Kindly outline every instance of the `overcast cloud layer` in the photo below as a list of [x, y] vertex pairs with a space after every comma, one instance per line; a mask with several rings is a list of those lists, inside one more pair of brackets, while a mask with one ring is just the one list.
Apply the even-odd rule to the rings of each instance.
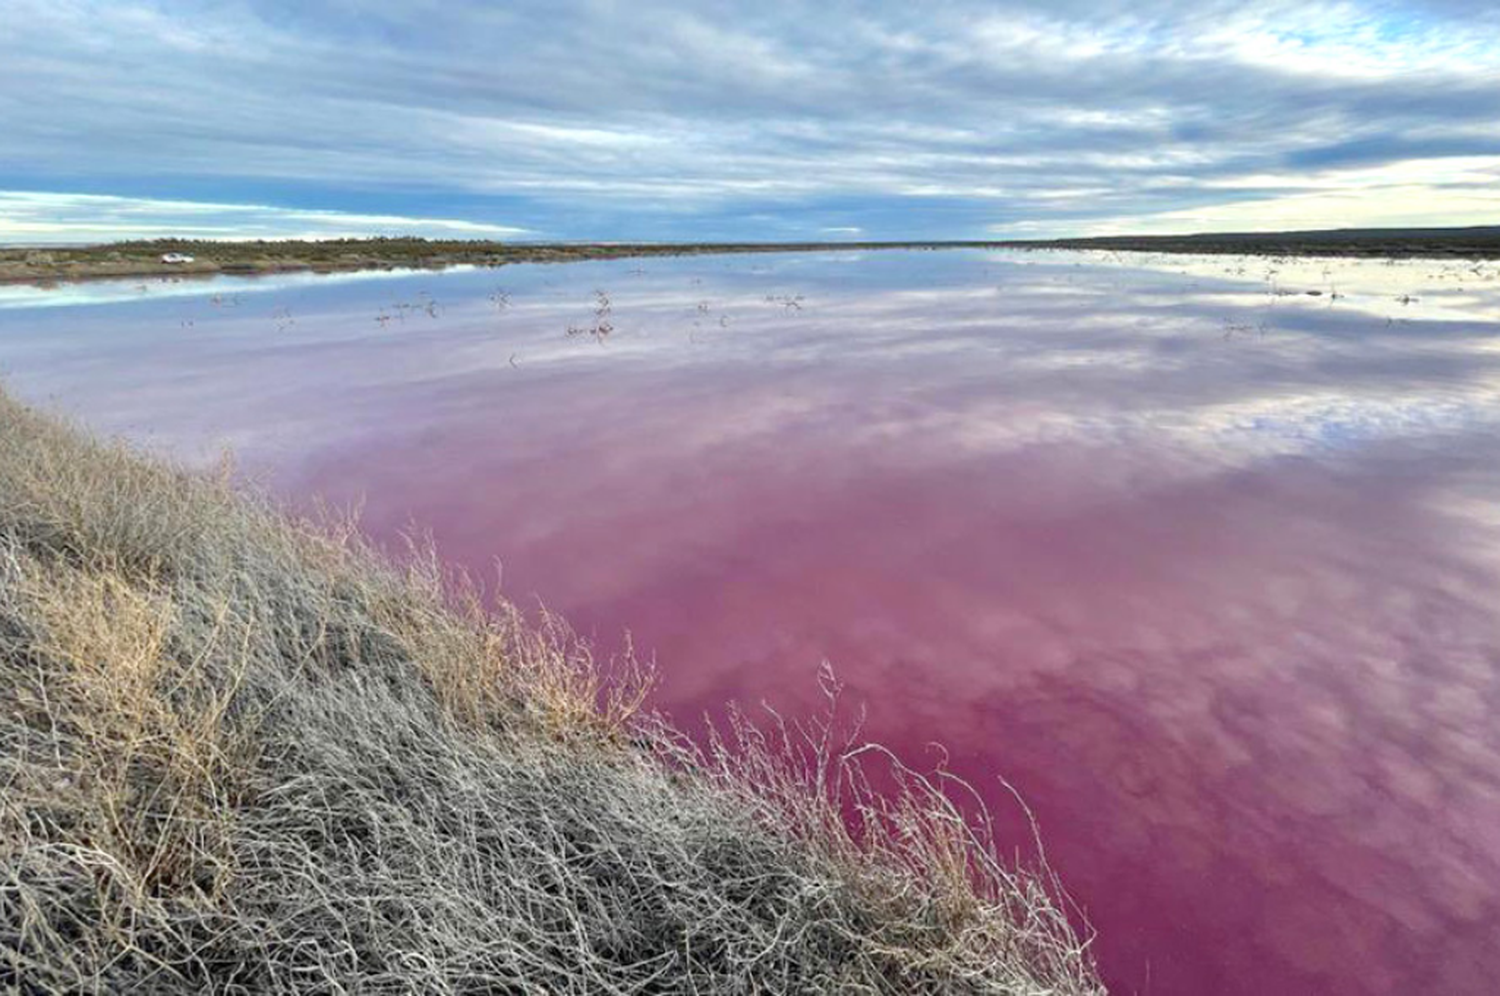
[[74, 241], [177, 232], [210, 236], [398, 233], [507, 238], [619, 239], [950, 238], [1369, 225], [1500, 223], [1500, 5], [1490, 0], [1369, 0], [1317, 3], [1136, 0], [1132, 2], [705, 2], [527, 0], [491, 5], [405, 0], [149, 3], [76, 0], [0, 0], [0, 241]]

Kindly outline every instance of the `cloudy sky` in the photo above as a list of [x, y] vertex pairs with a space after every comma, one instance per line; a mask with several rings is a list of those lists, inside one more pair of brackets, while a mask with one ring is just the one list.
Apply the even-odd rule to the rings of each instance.
[[61, 242], [143, 235], [260, 236], [401, 233], [530, 239], [949, 238], [1416, 224], [1500, 224], [1500, 4], [1493, 0], [1361, 0], [1305, 3], [1208, 0], [929, 0], [694, 2], [676, 0], [519, 0], [481, 5], [444, 0], [199, 0], [174, 3], [0, 0], [0, 242]]

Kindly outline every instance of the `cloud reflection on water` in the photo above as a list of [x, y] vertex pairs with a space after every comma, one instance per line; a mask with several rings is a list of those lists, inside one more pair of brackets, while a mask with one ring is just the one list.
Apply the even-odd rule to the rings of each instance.
[[[287, 494], [363, 502], [368, 526], [386, 535], [413, 522], [431, 528], [444, 552], [490, 577], [497, 557], [511, 598], [540, 596], [608, 645], [626, 628], [661, 664], [660, 704], [686, 717], [764, 698], [791, 714], [817, 707], [814, 667], [828, 657], [869, 712], [869, 731], [918, 756], [936, 738], [1016, 830], [999, 773], [1014, 781], [1040, 816], [1050, 855], [1099, 929], [1098, 953], [1118, 986], [1160, 993], [1481, 993], [1500, 968], [1500, 732], [1500, 629], [1491, 603], [1500, 571], [1500, 321], [1500, 282], [1467, 264], [1283, 263], [1276, 287], [1339, 287], [1342, 298], [1276, 294], [1264, 260], [901, 252], [844, 260], [781, 256], [611, 262], [282, 287], [229, 314], [200, 299], [0, 314], [0, 355], [23, 396], [52, 396], [97, 424], [201, 457], [223, 438]], [[617, 328], [604, 342], [563, 334], [607, 287]], [[380, 310], [425, 293], [441, 308], [380, 324]], [[275, 308], [298, 319], [277, 332]]]

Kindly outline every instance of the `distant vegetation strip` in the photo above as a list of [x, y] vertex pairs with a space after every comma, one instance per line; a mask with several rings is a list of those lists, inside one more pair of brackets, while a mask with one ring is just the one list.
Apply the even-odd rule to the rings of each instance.
[[802, 727], [737, 719], [706, 744], [694, 744], [641, 708], [647, 682], [629, 661], [602, 668], [559, 623], [491, 606], [419, 545], [395, 561], [363, 544], [351, 523], [302, 521], [232, 486], [229, 473], [194, 474], [90, 437], [0, 395], [0, 993], [978, 994], [1092, 996], [1103, 991], [1049, 875], [1002, 861], [982, 815], [953, 801], [968, 795], [941, 772], [919, 774], [825, 721]]
[[1356, 229], [1258, 233], [1217, 233], [1153, 236], [1116, 236], [1005, 243], [1016, 247], [1155, 252], [1181, 254], [1225, 254], [1279, 256], [1319, 256], [1385, 258], [1436, 258], [1483, 259], [1500, 258], [1500, 225], [1459, 228]]
[[[129, 242], [78, 248], [0, 249], [0, 281], [41, 282], [165, 275], [258, 274], [300, 271], [325, 272], [412, 268], [440, 269], [459, 265], [498, 266], [517, 263], [549, 263], [656, 256], [894, 248], [934, 248], [961, 243], [840, 243], [548, 244], [402, 238], [252, 241], [240, 242], [173, 240]], [[192, 256], [191, 262], [163, 262], [162, 257], [171, 253]]]
[[[1500, 259], [1500, 226], [1464, 228], [1404, 229], [1364, 229], [1271, 233], [1225, 233], [1155, 236], [1114, 236], [1052, 240], [670, 243], [523, 243], [405, 238], [252, 241], [150, 240], [71, 248], [0, 248], [0, 281], [42, 282], [161, 275], [256, 274], [290, 271], [334, 272], [370, 269], [441, 268], [458, 265], [498, 266], [515, 263], [543, 263], [637, 257], [743, 253], [899, 249], [1016, 248], [1327, 257]], [[174, 253], [192, 256], [192, 262], [162, 262], [162, 256]]]

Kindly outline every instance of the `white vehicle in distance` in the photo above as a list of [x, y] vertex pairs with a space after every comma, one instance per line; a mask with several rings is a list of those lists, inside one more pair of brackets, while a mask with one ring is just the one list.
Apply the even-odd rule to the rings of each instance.
[[186, 264], [195, 262], [195, 257], [191, 255], [175, 252], [169, 252], [161, 255], [160, 262], [166, 264]]

